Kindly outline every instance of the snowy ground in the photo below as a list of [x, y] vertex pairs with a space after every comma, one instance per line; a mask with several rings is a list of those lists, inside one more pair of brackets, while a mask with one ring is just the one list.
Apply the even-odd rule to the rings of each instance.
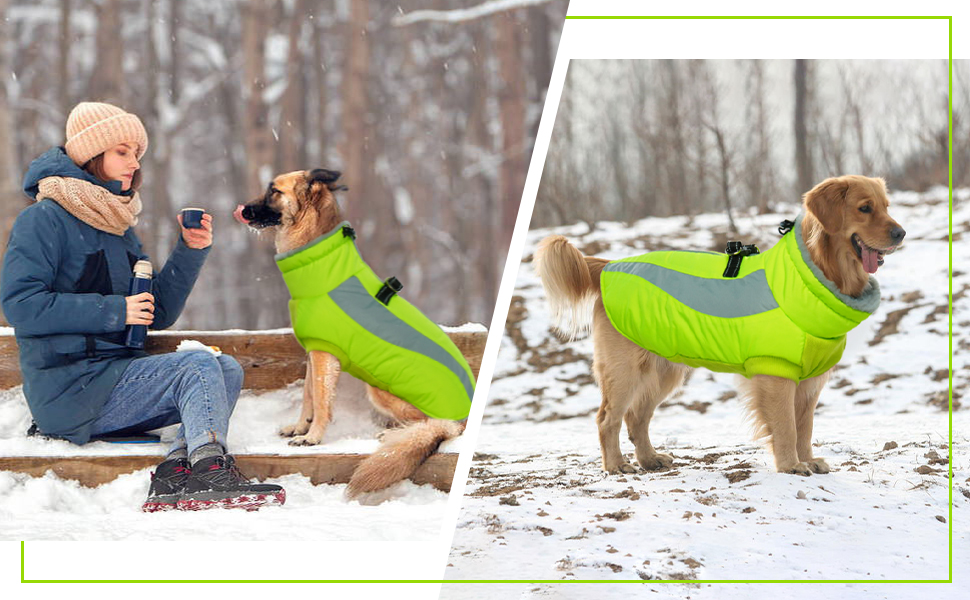
[[[953, 455], [955, 570], [967, 561], [970, 528], [964, 515], [970, 507], [969, 420], [965, 409], [954, 412], [954, 453], [948, 450], [947, 373], [947, 190], [923, 195], [896, 193], [890, 213], [908, 230], [905, 244], [877, 273], [884, 294], [880, 310], [854, 333], [840, 366], [823, 394], [815, 421], [816, 456], [827, 457], [834, 472], [807, 478], [774, 473], [770, 451], [753, 441], [740, 403], [735, 397], [733, 376], [696, 370], [683, 390], [661, 406], [650, 428], [657, 449], [675, 455], [673, 469], [629, 475], [606, 475], [601, 471], [594, 415], [601, 396], [591, 377], [592, 340], [562, 343], [551, 330], [548, 310], [530, 259], [536, 243], [551, 232], [564, 233], [585, 253], [614, 258], [662, 248], [723, 249], [725, 218], [719, 214], [644, 220], [631, 224], [601, 223], [530, 232], [452, 547], [445, 579], [619, 580], [716, 579], [948, 579], [948, 460]], [[640, 587], [531, 584], [484, 590], [481, 586], [444, 584], [441, 598], [611, 598], [646, 592]], [[970, 387], [970, 341], [965, 336], [970, 322], [958, 316], [969, 307], [970, 275], [958, 268], [954, 278], [954, 402]], [[752, 598], [747, 585], [647, 584], [652, 597]], [[777, 240], [777, 223], [797, 213], [793, 205], [773, 215], [738, 217], [741, 239], [757, 241], [764, 250]], [[887, 588], [861, 584], [852, 586], [795, 586], [794, 597], [882, 597]], [[953, 217], [956, 239], [970, 233], [970, 191], [965, 191]], [[954, 245], [954, 265], [967, 265], [970, 249], [965, 242]], [[934, 586], [933, 596], [947, 597], [953, 586]], [[621, 446], [632, 462], [633, 445], [622, 435]], [[911, 598], [927, 595], [912, 586]]]
[[[369, 500], [387, 500], [375, 506], [343, 499], [344, 485], [312, 485], [307, 477], [296, 475], [267, 480], [284, 486], [288, 501], [282, 508], [267, 508], [254, 513], [234, 511], [181, 512], [146, 514], [139, 511], [148, 489], [150, 468], [124, 476], [92, 490], [48, 474], [42, 479], [0, 470], [0, 540], [190, 540], [194, 539], [299, 541], [304, 540], [377, 540], [432, 541], [438, 538], [448, 495], [431, 486], [402, 482]], [[370, 453], [378, 447], [376, 436], [382, 429], [382, 422], [366, 400], [362, 383], [346, 375], [340, 381], [333, 420], [321, 445], [314, 447], [291, 447], [275, 431], [298, 418], [302, 397], [302, 380], [280, 390], [259, 394], [243, 391], [232, 419], [228, 440], [230, 451], [236, 454], [264, 454]], [[167, 444], [112, 444], [97, 441], [81, 447], [62, 441], [27, 438], [23, 435], [31, 422], [21, 386], [0, 392], [0, 456], [83, 456], [164, 454]], [[459, 452], [466, 440], [460, 437], [442, 444], [441, 452]], [[174, 426], [161, 431], [163, 441], [173, 438]]]

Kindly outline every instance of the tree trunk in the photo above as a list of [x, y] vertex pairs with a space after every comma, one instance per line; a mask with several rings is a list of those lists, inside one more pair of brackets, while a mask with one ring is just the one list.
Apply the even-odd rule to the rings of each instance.
[[323, 29], [319, 18], [312, 20], [312, 33], [314, 58], [312, 68], [316, 85], [316, 123], [314, 140], [316, 151], [314, 157], [314, 168], [327, 168], [330, 157], [334, 149], [330, 146], [334, 143], [334, 137], [328, 134], [328, 108], [331, 102], [335, 104], [340, 101], [338, 97], [331, 97], [327, 85], [328, 70], [327, 65], [327, 56], [324, 50], [324, 38], [329, 32]]
[[122, 40], [119, 34], [122, 30], [121, 7], [121, 0], [105, 0], [97, 5], [97, 29], [95, 54], [97, 58], [88, 89], [89, 98], [123, 106], [125, 102], [124, 75], [122, 56]]
[[304, 118], [305, 93], [304, 68], [301, 40], [303, 27], [306, 22], [306, 0], [297, 0], [290, 16], [288, 33], [289, 41], [286, 76], [287, 86], [281, 100], [280, 122], [277, 128], [279, 139], [279, 152], [277, 172], [285, 172], [307, 168], [305, 151], [307, 127]]
[[[72, 10], [72, 0], [61, 0], [61, 7], [59, 25], [58, 52], [57, 73], [58, 71], [59, 105], [65, 121], [73, 105], [70, 87], [70, 57], [72, 40], [70, 22]], [[0, 39], [5, 39], [5, 36], [0, 36]]]
[[[26, 199], [19, 189], [19, 178], [12, 167], [17, 164], [12, 125], [13, 121], [12, 115], [13, 109], [8, 98], [5, 85], [0, 84], [0, 257], [2, 257], [14, 221], [19, 211], [25, 204]], [[7, 40], [9, 26], [6, 20], [8, 0], [0, 0], [0, 40]], [[7, 74], [11, 73], [9, 57], [5, 51], [0, 50], [0, 73]], [[6, 326], [7, 322], [0, 312], [0, 325]]]
[[680, 115], [680, 105], [682, 101], [682, 96], [679, 71], [677, 64], [673, 60], [667, 59], [662, 61], [666, 78], [667, 90], [666, 125], [669, 132], [672, 155], [668, 164], [671, 170], [669, 177], [671, 183], [667, 200], [668, 207], [666, 214], [682, 213], [689, 214], [689, 197], [687, 188], [686, 167], [686, 156], [683, 127]]
[[500, 86], [498, 95], [502, 127], [502, 152], [503, 160], [500, 172], [500, 195], [501, 201], [500, 242], [498, 247], [508, 250], [519, 208], [528, 166], [529, 153], [525, 152], [526, 140], [525, 119], [526, 105], [525, 76], [521, 52], [521, 27], [515, 10], [492, 17], [497, 31], [497, 50], [499, 62]]
[[343, 179], [348, 187], [350, 193], [357, 201], [348, 202], [346, 212], [349, 219], [355, 223], [359, 223], [362, 216], [361, 205], [368, 196], [366, 160], [368, 143], [368, 116], [369, 111], [367, 85], [369, 72], [370, 52], [367, 25], [369, 17], [369, 1], [359, 0], [351, 3], [350, 20], [347, 26], [347, 54], [343, 85], [342, 120], [344, 132], [341, 154], [344, 160]]
[[169, 11], [169, 37], [171, 45], [170, 54], [171, 54], [169, 68], [169, 96], [173, 104], [177, 104], [179, 100], [181, 62], [179, 29], [180, 30], [179, 24], [181, 17], [181, 11], [183, 0], [170, 0]]
[[[245, 111], [243, 126], [246, 151], [246, 188], [253, 196], [265, 187], [273, 173], [273, 140], [268, 121], [268, 109], [263, 99], [265, 85], [265, 41], [269, 31], [270, 6], [267, 0], [249, 0], [244, 6], [242, 28], [242, 33]], [[252, 239], [252, 257], [245, 271], [245, 279], [240, 283], [247, 289], [262, 289], [264, 281], [272, 281], [271, 276], [276, 275], [276, 268], [272, 257], [274, 252], [273, 241], [269, 235]], [[239, 317], [241, 322], [252, 323], [258, 328], [281, 326], [275, 320], [280, 312], [276, 302], [268, 301], [268, 296], [276, 295], [271, 292], [257, 294], [251, 292], [243, 294]]]
[[[550, 42], [550, 27], [549, 18], [543, 5], [528, 8], [529, 37], [532, 57], [531, 64], [531, 73], [535, 88], [533, 96], [534, 101], [541, 104], [544, 100], [545, 92], [549, 85], [553, 67], [553, 61], [552, 54], [553, 48]], [[540, 117], [537, 115], [536, 127]], [[536, 113], [541, 115], [541, 111]]]
[[720, 158], [721, 180], [721, 185], [722, 197], [724, 204], [724, 208], [728, 218], [730, 234], [736, 236], [738, 232], [732, 214], [732, 204], [730, 190], [730, 156], [728, 152], [722, 131], [718, 126], [713, 126], [712, 130], [715, 136]]
[[794, 72], [795, 94], [794, 130], [795, 138], [795, 162], [797, 177], [798, 194], [801, 195], [812, 189], [814, 176], [811, 152], [809, 146], [807, 120], [808, 116], [810, 87], [808, 69], [808, 61], [804, 59], [796, 59]]

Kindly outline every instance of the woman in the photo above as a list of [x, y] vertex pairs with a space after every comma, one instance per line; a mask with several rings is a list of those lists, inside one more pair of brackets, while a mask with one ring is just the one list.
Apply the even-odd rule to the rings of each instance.
[[133, 263], [145, 257], [133, 228], [142, 205], [137, 192], [141, 179], [139, 162], [148, 146], [147, 133], [138, 117], [110, 104], [86, 102], [75, 107], [68, 116], [65, 147], [55, 147], [32, 162], [25, 177], [24, 191], [37, 202], [22, 211], [13, 225], [0, 279], [0, 303], [18, 341], [25, 396], [39, 431], [82, 445], [98, 434], [126, 435], [182, 422], [169, 454], [153, 473], [144, 511], [238, 506], [251, 508], [266, 504], [282, 504], [285, 494], [280, 486], [251, 484], [239, 472], [225, 450], [228, 420], [240, 391], [243, 373], [235, 359], [201, 351], [151, 355], [124, 346], [127, 325], [147, 325], [154, 329], [166, 329], [178, 318], [212, 244], [212, 217], [204, 215], [202, 229], [180, 228], [180, 236], [164, 268], [155, 273], [153, 292], [127, 296]]

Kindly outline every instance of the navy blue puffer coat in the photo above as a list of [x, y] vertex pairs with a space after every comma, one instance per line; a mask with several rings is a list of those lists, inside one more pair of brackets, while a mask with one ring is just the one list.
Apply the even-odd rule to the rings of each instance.
[[[115, 385], [132, 359], [145, 354], [124, 347], [127, 296], [133, 262], [145, 257], [140, 241], [130, 227], [121, 237], [100, 231], [82, 222], [48, 197], [24, 209], [14, 222], [0, 274], [0, 301], [5, 316], [14, 328], [19, 349], [25, 396], [40, 431], [81, 444], [89, 441], [92, 426]], [[157, 270], [153, 286], [155, 301], [153, 329], [165, 329], [176, 321], [198, 276], [209, 250], [188, 249], [180, 237], [164, 268]], [[32, 162], [24, 181], [24, 192], [31, 198], [36, 196], [40, 179], [50, 176], [72, 177], [86, 180], [121, 195], [120, 182], [103, 182], [76, 166], [59, 146]]]

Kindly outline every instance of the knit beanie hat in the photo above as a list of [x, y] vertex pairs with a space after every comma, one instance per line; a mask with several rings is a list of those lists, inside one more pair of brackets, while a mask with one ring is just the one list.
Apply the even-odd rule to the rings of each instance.
[[140, 160], [147, 149], [148, 141], [146, 130], [138, 117], [110, 104], [95, 102], [80, 102], [71, 112], [67, 120], [65, 149], [69, 157], [79, 166], [83, 166], [92, 158], [122, 143], [137, 143], [136, 157]]

